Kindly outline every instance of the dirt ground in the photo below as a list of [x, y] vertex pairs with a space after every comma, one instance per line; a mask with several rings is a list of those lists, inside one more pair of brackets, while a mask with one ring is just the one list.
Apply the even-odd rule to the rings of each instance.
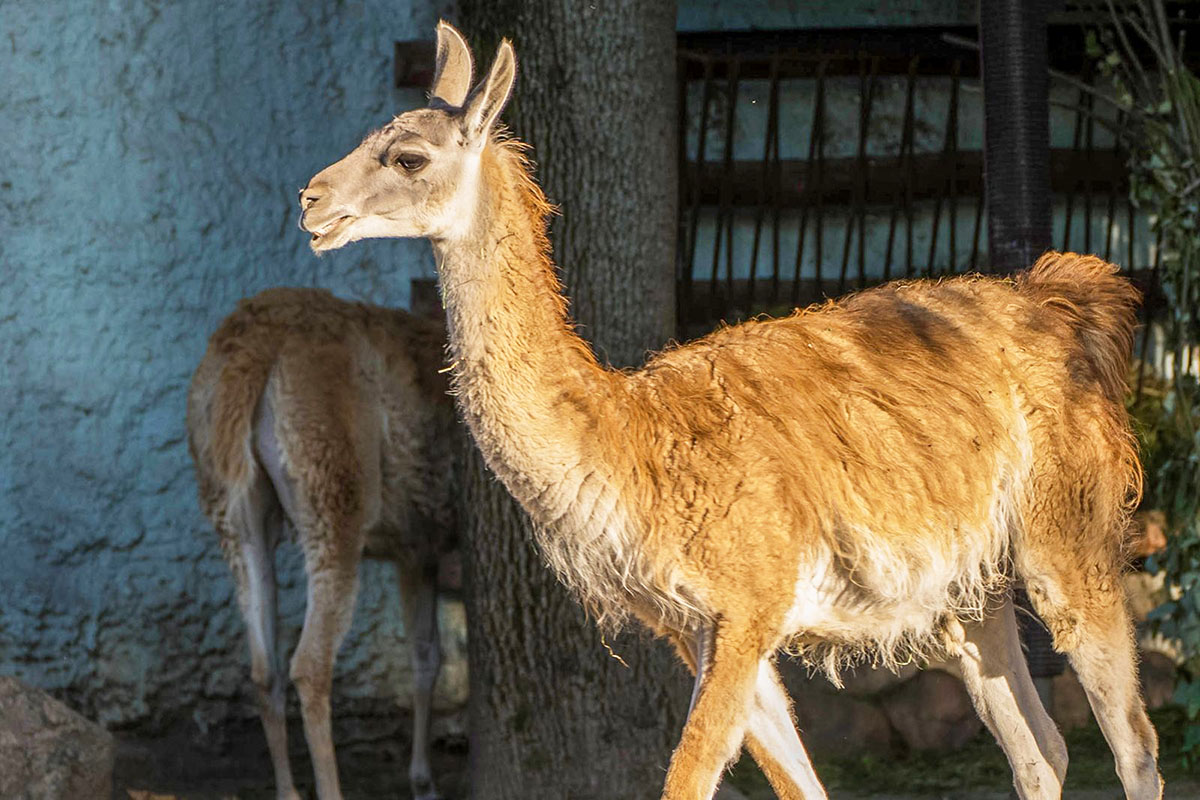
[[[267, 750], [258, 721], [253, 719], [224, 726], [199, 740], [195, 733], [170, 732], [153, 738], [118, 735], [114, 798], [122, 800], [274, 800], [273, 782]], [[985, 733], [959, 752], [868, 761], [820, 760], [815, 764], [833, 800], [1009, 800], [1014, 796], [1007, 787], [1011, 777], [1000, 751]], [[346, 799], [409, 798], [407, 779], [408, 752], [407, 720], [388, 720], [387, 729], [360, 720], [351, 728], [334, 724], [343, 788]], [[1063, 800], [1123, 800], [1123, 795], [1112, 771], [1111, 757], [1097, 731], [1085, 730], [1067, 737], [1073, 763]], [[458, 735], [437, 739], [433, 753], [435, 775], [446, 800], [468, 800], [466, 740]], [[737, 792], [722, 793], [720, 800], [772, 800], [773, 794], [749, 759], [743, 759], [724, 783]], [[1181, 773], [1177, 762], [1164, 754], [1163, 769], [1167, 776], [1167, 799], [1200, 799], [1200, 777]], [[289, 727], [293, 771], [303, 796], [316, 800], [301, 728]], [[1170, 721], [1158, 715], [1160, 730]]]
[[[117, 734], [117, 751], [114, 775], [114, 800], [275, 800], [274, 782], [265, 741], [258, 720], [228, 723], [201, 740], [185, 724], [156, 738]], [[352, 729], [335, 723], [335, 736], [343, 793], [347, 800], [410, 797], [407, 778], [409, 750], [407, 719], [387, 721], [386, 729], [359, 721]], [[432, 752], [434, 774], [446, 800], [467, 800], [467, 755], [465, 739], [453, 736], [437, 739]], [[304, 798], [316, 798], [301, 726], [289, 724], [289, 747], [294, 778]]]

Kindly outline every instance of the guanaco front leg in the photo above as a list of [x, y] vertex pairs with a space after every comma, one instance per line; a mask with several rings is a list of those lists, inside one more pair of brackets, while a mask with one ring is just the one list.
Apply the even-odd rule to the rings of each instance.
[[[747, 726], [745, 745], [766, 777], [780, 800], [823, 800], [827, 797], [797, 731], [789, 700], [772, 661], [768, 658], [761, 661], [756, 679], [754, 703]], [[677, 643], [682, 658], [696, 676], [689, 713], [695, 705], [707, 664], [712, 656], [712, 632], [705, 627], [691, 635], [678, 637]]]
[[751, 626], [737, 626], [726, 623], [717, 626], [711, 635], [711, 656], [698, 671], [694, 701], [679, 744], [672, 757], [662, 800], [710, 800], [718, 786], [722, 770], [737, 755], [744, 737], [754, 695], [761, 649], [758, 635]]
[[305, 734], [313, 766], [319, 800], [342, 800], [332, 736], [330, 698], [334, 661], [336, 652], [350, 625], [357, 591], [358, 548], [356, 543], [345, 548], [352, 551], [352, 556], [344, 553], [329, 566], [317, 566], [314, 548], [307, 548], [306, 557], [309, 572], [306, 615], [299, 643], [292, 657], [290, 674], [299, 694]]
[[782, 685], [777, 669], [770, 658], [764, 658], [760, 663], [757, 679], [754, 706], [751, 713], [745, 745], [768, 780], [780, 800], [826, 800], [827, 796], [815, 772], [798, 732], [790, 701]]

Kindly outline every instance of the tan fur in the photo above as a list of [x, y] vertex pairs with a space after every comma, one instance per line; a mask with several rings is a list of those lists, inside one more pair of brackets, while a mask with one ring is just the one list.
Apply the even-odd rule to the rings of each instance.
[[[453, 518], [452, 474], [454, 413], [444, 370], [444, 328], [440, 323], [415, 317], [401, 310], [343, 301], [324, 290], [280, 288], [268, 290], [240, 302], [214, 333], [190, 386], [188, 416], [189, 445], [201, 477], [201, 502], [206, 514], [217, 515], [223, 502], [257, 470], [250, 439], [255, 409], [263, 395], [294, 408], [294, 420], [280, 421], [285, 450], [315, 451], [321, 442], [324, 464], [292, 464], [293, 469], [353, 472], [352, 453], [338, 438], [361, 424], [375, 437], [387, 440], [360, 449], [380, 449], [386, 474], [383, 484], [394, 495], [380, 504], [379, 523], [400, 526], [413, 512], [449, 528]], [[321, 488], [322, 502], [348, 515], [360, 514], [364, 503], [351, 485]], [[370, 554], [390, 555], [396, 552], [395, 530], [379, 529], [367, 544]], [[324, 415], [328, 409], [338, 412], [329, 420]]]
[[[250, 629], [255, 683], [265, 695], [281, 688], [273, 685], [273, 570], [256, 562], [270, 561], [284, 518], [304, 551], [310, 586], [305, 631], [292, 663], [292, 676], [300, 688], [307, 722], [310, 702], [327, 706], [333, 653], [349, 621], [361, 553], [398, 561], [406, 604], [412, 602], [423, 574], [436, 569], [436, 554], [446, 545], [453, 521], [454, 416], [442, 367], [444, 326], [400, 311], [339, 300], [324, 290], [272, 289], [240, 302], [213, 335], [188, 392], [188, 441], [196, 467], [202, 509], [213, 522], [238, 584], [238, 594]], [[290, 783], [284, 747], [275, 757], [281, 797]], [[336, 790], [336, 776], [325, 776], [324, 798]], [[270, 714], [263, 710], [269, 737], [286, 735], [271, 728]], [[414, 648], [424, 645], [409, 626]], [[269, 594], [271, 609], [259, 609]]]
[[[569, 323], [546, 239], [547, 201], [531, 178], [521, 145], [470, 127], [491, 94], [507, 96], [515, 64], [505, 42], [489, 75], [462, 108], [405, 113], [310, 182], [301, 199], [315, 250], [334, 248], [362, 235], [428, 235], [438, 259], [460, 409], [487, 463], [529, 512], [548, 563], [605, 625], [631, 616], [676, 642], [712, 641], [712, 656], [699, 673], [695, 705], [668, 773], [665, 799], [708, 798], [763, 702], [756, 680], [783, 646], [835, 673], [840, 664], [866, 655], [888, 664], [943, 648], [975, 660], [974, 634], [953, 638], [947, 625], [981, 626], [987, 652], [1009, 660], [1006, 628], [989, 622], [1014, 577], [1023, 580], [1060, 646], [1089, 671], [1089, 695], [1104, 722], [1129, 797], [1157, 798], [1156, 741], [1137, 693], [1133, 653], [1118, 582], [1128, 515], [1140, 491], [1140, 469], [1122, 402], [1138, 293], [1111, 266], [1094, 257], [1052, 253], [1013, 280], [979, 277], [895, 283], [778, 319], [747, 322], [662, 353], [634, 372], [603, 368]], [[1042, 763], [1062, 747], [1053, 728], [1031, 718], [1025, 665], [981, 663], [976, 701], [1009, 755], [1021, 797], [1054, 797], [1065, 764]], [[750, 737], [779, 793], [793, 795], [815, 781], [802, 764], [787, 776], [782, 757]], [[419, 141], [430, 162], [415, 172], [391, 169], [374, 154]], [[1022, 684], [1015, 699], [994, 687], [992, 668]], [[1119, 668], [1105, 669], [1094, 656], [1102, 642]], [[773, 702], [770, 725], [789, 713]], [[453, 207], [456, 225], [437, 223]], [[1043, 766], [1017, 769], [1028, 758]]]

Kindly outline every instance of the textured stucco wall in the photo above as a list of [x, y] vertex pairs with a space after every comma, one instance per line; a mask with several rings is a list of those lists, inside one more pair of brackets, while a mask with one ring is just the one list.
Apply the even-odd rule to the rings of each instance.
[[[302, 0], [63, 2], [5, 0], [0, 15], [0, 515], [0, 670], [55, 692], [86, 714], [110, 726], [152, 727], [182, 714], [204, 723], [248, 710], [248, 667], [230, 579], [198, 507], [183, 435], [186, 384], [213, 328], [238, 298], [276, 284], [324, 285], [345, 296], [404, 305], [411, 276], [432, 274], [432, 260], [425, 243], [379, 242], [316, 259], [296, 227], [296, 192], [313, 173], [354, 146], [367, 128], [422, 100], [420, 93], [391, 90], [392, 41], [431, 35], [439, 10], [431, 0], [313, 3]], [[386, 564], [365, 567], [355, 624], [339, 661], [336, 690], [341, 699], [407, 703], [408, 659], [393, 572]], [[294, 644], [304, 605], [302, 568], [294, 547], [280, 553], [284, 642]], [[451, 695], [442, 702], [463, 700], [463, 641], [451, 635]], [[461, 632], [461, 607], [443, 606], [443, 619]]]

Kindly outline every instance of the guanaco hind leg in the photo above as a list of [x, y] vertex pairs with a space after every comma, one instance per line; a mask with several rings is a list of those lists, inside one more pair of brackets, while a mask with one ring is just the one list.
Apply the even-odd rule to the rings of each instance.
[[286, 722], [286, 677], [278, 652], [276, 590], [274, 551], [279, 540], [282, 519], [264, 475], [255, 477], [245, 494], [233, 500], [224, 521], [217, 525], [234, 576], [239, 604], [246, 626], [251, 659], [251, 675], [256, 691], [262, 723], [272, 762], [278, 800], [298, 800], [288, 757]]
[[1159, 800], [1163, 793], [1163, 783], [1157, 767], [1158, 741], [1141, 697], [1137, 671], [1137, 654], [1133, 628], [1120, 584], [1114, 577], [1107, 581], [1093, 581], [1083, 588], [1079, 582], [1069, 580], [1050, 567], [1026, 577], [1035, 607], [1055, 635], [1056, 647], [1065, 652], [1086, 693], [1094, 715], [1114, 755], [1117, 772], [1128, 800]]
[[1159, 800], [1164, 786], [1157, 767], [1158, 738], [1145, 710], [1138, 679], [1136, 643], [1120, 577], [1125, 519], [1120, 507], [1124, 479], [1118, 458], [1091, 458], [1091, 471], [1076, 476], [1058, 468], [1035, 476], [1034, 492], [1043, 502], [1025, 508], [1025, 528], [1014, 560], [1034, 606], [1054, 638], [1055, 648], [1066, 654], [1086, 693], [1095, 717], [1113, 753], [1118, 774], [1128, 800]]
[[964, 682], [978, 713], [1006, 754], [1013, 774], [1014, 785], [1021, 800], [1051, 800], [1060, 797], [1067, 766], [1067, 753], [1065, 743], [1041, 702], [1029, 673], [1019, 640], [1012, 601], [1008, 599], [983, 621], [951, 621], [947, 630], [951, 650], [958, 656]]
[[398, 569], [406, 632], [409, 639], [414, 673], [413, 726], [413, 740], [409, 774], [411, 788], [414, 800], [436, 800], [440, 797], [434, 785], [429, 750], [433, 692], [440, 668], [442, 657], [438, 633], [437, 604], [437, 555], [422, 548], [422, 552], [413, 554], [401, 560]]
[[1068, 652], [1068, 657], [1086, 692], [1094, 714], [1115, 756], [1117, 771], [1129, 800], [1159, 800], [1163, 794], [1163, 784], [1157, 768], [1157, 735], [1146, 713], [1137, 676], [1137, 655], [1132, 626], [1122, 597], [1112, 597], [1107, 607], [1094, 611], [1083, 623], [1088, 630], [1075, 648]]

